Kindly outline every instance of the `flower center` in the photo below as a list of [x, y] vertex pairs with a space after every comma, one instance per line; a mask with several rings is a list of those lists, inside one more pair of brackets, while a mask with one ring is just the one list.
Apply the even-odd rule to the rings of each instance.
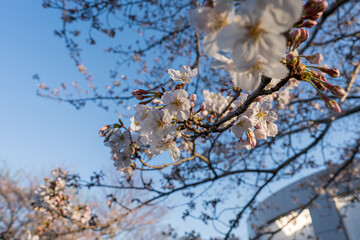
[[162, 129], [165, 127], [165, 123], [161, 120], [158, 120], [156, 123], [157, 128]]
[[267, 115], [267, 113], [265, 112], [261, 112], [257, 114], [258, 119], [265, 119]]
[[259, 40], [260, 36], [265, 33], [267, 33], [267, 31], [261, 28], [261, 22], [260, 20], [254, 25], [250, 26], [246, 26], [246, 27], [248, 30], [248, 37], [252, 38], [255, 41]]
[[182, 105], [180, 100], [179, 99], [175, 99], [171, 104], [176, 110], [177, 108], [177, 110], [181, 108], [181, 104]]
[[243, 121], [239, 121], [237, 124], [237, 126], [241, 127], [245, 124], [244, 123]]
[[186, 80], [188, 79], [188, 75], [190, 74], [182, 72], [180, 74], [181, 79], [185, 81]]

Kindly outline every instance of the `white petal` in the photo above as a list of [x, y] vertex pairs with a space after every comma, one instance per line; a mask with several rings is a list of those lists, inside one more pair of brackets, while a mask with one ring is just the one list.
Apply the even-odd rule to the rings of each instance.
[[282, 32], [285, 32], [290, 29], [291, 26], [298, 20], [299, 20], [302, 13], [303, 6], [301, 0], [269, 0], [271, 1], [270, 8], [273, 15], [275, 19], [279, 29], [282, 29]]
[[176, 161], [179, 160], [180, 156], [180, 149], [177, 147], [175, 142], [172, 142], [169, 147], [169, 151], [170, 157], [174, 160], [172, 161]]
[[204, 36], [203, 43], [203, 47], [204, 51], [207, 56], [212, 56], [216, 55], [219, 50], [218, 43], [217, 38], [216, 40], [217, 34], [217, 32], [212, 32], [214, 33], [209, 33]]
[[241, 71], [234, 72], [236, 71], [230, 71], [230, 74], [235, 87], [238, 87], [244, 90], [252, 92], [253, 91], [259, 86], [261, 79], [259, 76], [249, 75], [245, 72], [239, 72]]
[[285, 78], [289, 75], [289, 71], [287, 67], [279, 61], [275, 61], [270, 64], [263, 64], [263, 74], [268, 77], [271, 78], [276, 78], [281, 79]]
[[233, 10], [233, 0], [213, 0], [214, 6], [214, 8], [216, 11], [217, 12], [221, 14], [221, 13], [225, 13], [229, 12]]

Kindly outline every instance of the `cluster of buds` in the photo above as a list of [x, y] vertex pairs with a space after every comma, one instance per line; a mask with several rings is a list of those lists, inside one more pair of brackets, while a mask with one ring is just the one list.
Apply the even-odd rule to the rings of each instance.
[[307, 20], [316, 20], [320, 18], [323, 14], [323, 12], [327, 9], [328, 5], [328, 4], [327, 0], [309, 0], [304, 6], [303, 16], [302, 19]]
[[318, 20], [326, 9], [328, 5], [328, 4], [327, 0], [309, 0], [304, 6], [303, 14], [302, 15], [302, 19], [293, 26], [298, 28], [302, 27], [307, 28], [311, 28], [317, 25], [316, 19], [317, 20]]
[[139, 100], [142, 100], [149, 99], [145, 101], [140, 103], [141, 104], [145, 104], [149, 103], [155, 99], [161, 99], [163, 93], [159, 91], [149, 91], [141, 89], [137, 89], [133, 91], [131, 93], [135, 98]]
[[289, 43], [291, 48], [292, 46], [292, 49], [295, 49], [299, 47], [299, 45], [307, 40], [309, 36], [309, 31], [307, 29], [303, 28], [299, 28], [292, 32], [289, 37]]
[[[302, 73], [301, 78], [302, 81], [306, 81], [312, 84], [312, 85], [316, 90], [319, 95], [321, 100], [325, 101], [325, 106], [330, 110], [334, 112], [340, 113], [341, 110], [338, 104], [334, 100], [330, 100], [324, 93], [320, 92], [328, 90], [336, 97], [343, 97], [345, 94], [345, 90], [339, 86], [329, 83], [323, 73], [327, 74], [331, 77], [335, 78], [340, 76], [340, 71], [335, 68], [322, 67], [314, 66], [308, 66], [307, 69], [305, 65], [305, 67]], [[310, 56], [300, 56], [303, 57], [312, 63], [320, 63], [323, 58], [321, 54], [315, 54]], [[309, 69], [309, 68], [313, 68], [321, 72], [314, 71]]]

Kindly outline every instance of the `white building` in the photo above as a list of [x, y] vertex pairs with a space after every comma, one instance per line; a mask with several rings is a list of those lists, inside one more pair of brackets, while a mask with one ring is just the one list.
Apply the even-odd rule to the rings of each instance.
[[[300, 240], [304, 239], [329, 240], [360, 240], [360, 194], [358, 190], [360, 189], [360, 181], [346, 175], [341, 178], [343, 182], [324, 190], [318, 189], [319, 186], [323, 186], [325, 181], [330, 177], [331, 171], [325, 170], [300, 180], [284, 188], [272, 195], [262, 202], [257, 205], [258, 206], [250, 215], [248, 222], [248, 226], [249, 238], [263, 240], [267, 239], [278, 240]], [[309, 204], [316, 194], [318, 198]], [[272, 234], [268, 232], [277, 232]]]

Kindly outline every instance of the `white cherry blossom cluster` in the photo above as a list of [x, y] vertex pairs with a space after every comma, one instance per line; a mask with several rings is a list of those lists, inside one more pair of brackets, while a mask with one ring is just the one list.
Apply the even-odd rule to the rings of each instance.
[[[131, 164], [131, 160], [130, 156], [134, 154], [135, 150], [132, 144], [131, 135], [127, 129], [121, 130], [121, 125], [116, 124], [111, 127], [105, 125], [100, 131], [101, 136], [105, 137], [105, 145], [111, 148], [111, 157], [114, 162], [113, 165], [118, 169], [127, 173], [132, 174], [132, 169], [130, 165]], [[136, 127], [135, 125], [130, 127]]]
[[[149, 158], [163, 153], [168, 150], [171, 158], [176, 162], [180, 157], [180, 150], [177, 146], [176, 139], [178, 132], [176, 124], [184, 122], [189, 118], [191, 111], [193, 105], [189, 98], [189, 94], [183, 88], [184, 84], [189, 84], [197, 74], [197, 69], [192, 69], [188, 66], [182, 66], [180, 70], [168, 69], [169, 76], [175, 81], [179, 81], [181, 87], [171, 91], [159, 92], [152, 92], [139, 89], [131, 92], [137, 99], [142, 100], [150, 98], [150, 100], [134, 106], [135, 114], [131, 118], [131, 125], [129, 129], [122, 132], [120, 129], [123, 125], [104, 126], [100, 131], [100, 135], [105, 137], [106, 145], [111, 148], [111, 152], [115, 167], [130, 174], [132, 173], [131, 160], [137, 157], [135, 153], [138, 148], [146, 148], [145, 153]], [[162, 105], [154, 107], [146, 105], [155, 101]]]
[[34, 193], [33, 204], [34, 209], [45, 214], [48, 220], [51, 221], [59, 217], [65, 217], [85, 225], [89, 224], [89, 221], [92, 217], [91, 211], [87, 205], [75, 204], [71, 203], [71, 198], [66, 192], [66, 177], [67, 173], [61, 170], [62, 169], [52, 170], [52, 180], [45, 178], [45, 184], [41, 185]]
[[[195, 29], [199, 33], [205, 32], [204, 43], [204, 50], [207, 55], [215, 58], [211, 67], [220, 68], [224, 68], [231, 74], [234, 86], [244, 90], [253, 91], [257, 88], [263, 75], [272, 78], [285, 78], [289, 73], [289, 69], [280, 61], [286, 53], [287, 45], [287, 41], [284, 33], [288, 31], [300, 17], [303, 9], [301, 0], [293, 0], [289, 1], [279, 0], [248, 0], [241, 3], [239, 8], [235, 10], [233, 0], [211, 0], [213, 6], [204, 6], [194, 9], [189, 12], [189, 22]], [[229, 54], [231, 58], [227, 57]]]
[[205, 101], [204, 101], [206, 108], [207, 111], [211, 113], [215, 113], [220, 114], [222, 113], [229, 103], [231, 98], [228, 96], [224, 96], [220, 93], [210, 92], [207, 90], [203, 90], [202, 93], [204, 97]]
[[[277, 118], [277, 114], [272, 110], [272, 105], [271, 101], [267, 98], [260, 98], [257, 102], [253, 102], [245, 112], [241, 115], [237, 119], [231, 129], [235, 136], [240, 139], [235, 145], [236, 149], [241, 150], [245, 147], [246, 149], [250, 149], [255, 147], [258, 139], [267, 139], [267, 137], [274, 137], [278, 132], [277, 124], [273, 123]], [[243, 100], [237, 100], [232, 104], [239, 107], [243, 103], [245, 99]], [[246, 139], [245, 141], [244, 135], [246, 135]]]
[[[277, 114], [273, 111], [271, 111], [272, 107], [272, 97], [259, 97], [255, 102], [251, 103], [247, 110], [242, 115], [238, 116], [230, 130], [239, 139], [236, 145], [237, 150], [242, 150], [243, 148], [250, 149], [256, 146], [257, 140], [255, 139], [267, 139], [267, 137], [274, 137], [278, 131], [277, 125], [273, 122], [277, 119]], [[231, 103], [231, 97], [225, 97], [220, 93], [210, 92], [204, 89], [203, 93], [205, 100], [206, 109], [210, 114], [227, 114], [238, 108], [246, 101], [248, 94], [241, 93], [237, 100]], [[222, 125], [224, 125], [231, 124], [231, 120]], [[230, 106], [224, 113], [223, 112], [230, 103]]]

